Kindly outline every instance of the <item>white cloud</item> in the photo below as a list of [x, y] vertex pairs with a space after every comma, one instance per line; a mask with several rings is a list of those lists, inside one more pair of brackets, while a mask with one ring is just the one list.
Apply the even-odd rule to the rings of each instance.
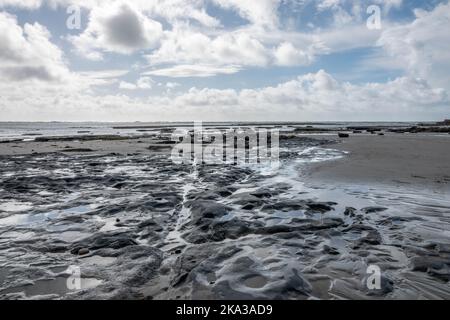
[[142, 49], [148, 49], [156, 47], [162, 35], [162, 27], [160, 23], [147, 17], [140, 11], [128, 4], [117, 2], [115, 4], [99, 7], [95, 7], [90, 13], [88, 26], [81, 35], [69, 37], [80, 53], [89, 58], [94, 60], [98, 60], [102, 58], [102, 52], [113, 52], [123, 54], [130, 54]]
[[401, 120], [434, 119], [445, 116], [448, 112], [449, 97], [444, 90], [431, 87], [425, 80], [402, 77], [386, 83], [370, 83], [358, 85], [338, 81], [324, 71], [301, 76], [275, 86], [252, 89], [237, 90], [233, 89], [193, 88], [185, 92], [180, 92], [176, 95], [164, 95], [135, 98], [120, 94], [112, 95], [95, 95], [80, 91], [70, 91], [64, 87], [58, 89], [29, 87], [23, 88], [3, 84], [0, 88], [0, 112], [5, 115], [4, 120], [91, 120], [131, 121], [160, 120], [288, 120], [292, 121], [335, 120]]
[[191, 88], [185, 93], [177, 97], [174, 102], [177, 105], [182, 105], [192, 107], [192, 106], [197, 107], [199, 106], [208, 107], [208, 108], [213, 105], [218, 108], [225, 106], [235, 106], [239, 103], [238, 100], [238, 96], [235, 90], [231, 89], [222, 90], [206, 88], [200, 89], [195, 88]]
[[213, 116], [215, 110], [229, 120], [234, 120], [233, 115], [238, 115], [239, 119], [270, 120], [290, 120], [295, 121], [328, 119], [337, 120], [384, 120], [388, 119], [407, 120], [412, 120], [419, 116], [424, 117], [446, 112], [449, 101], [447, 94], [443, 89], [436, 89], [429, 86], [424, 80], [411, 78], [401, 78], [385, 83], [370, 83], [359, 85], [355, 85], [345, 82], [339, 82], [326, 72], [322, 70], [316, 73], [307, 74], [290, 81], [282, 83], [276, 86], [257, 89], [246, 89], [238, 91], [231, 89], [226, 90], [208, 89], [191, 89], [186, 93], [176, 97], [170, 104], [191, 111], [191, 115], [206, 119]]
[[133, 83], [122, 81], [120, 82], [119, 87], [120, 89], [129, 90], [135, 90], [139, 89], [143, 90], [148, 89], [152, 89], [154, 82], [150, 77], [140, 77], [135, 84]]
[[183, 64], [207, 64], [219, 66], [229, 64], [257, 66], [263, 66], [268, 64], [270, 57], [270, 53], [259, 40], [251, 36], [251, 33], [242, 31], [232, 32], [226, 32], [214, 37], [210, 37], [200, 32], [192, 31], [189, 27], [183, 26], [177, 26], [172, 32], [167, 32], [160, 48], [147, 56], [150, 64], [152, 65], [172, 63]]
[[[85, 30], [70, 39], [80, 52], [91, 59], [105, 59], [106, 71], [72, 72], [62, 50], [52, 43], [50, 31], [38, 23], [19, 25], [15, 17], [4, 12], [0, 13], [0, 76], [5, 80], [0, 83], [0, 112], [4, 120], [183, 120], [187, 119], [222, 120], [317, 120], [321, 119], [384, 120], [407, 120], [443, 117], [448, 114], [448, 92], [439, 87], [449, 90], [448, 73], [450, 66], [450, 45], [448, 40], [449, 4], [441, 5], [430, 11], [416, 11], [416, 19], [410, 23], [395, 24], [383, 20], [383, 31], [367, 30], [362, 19], [365, 7], [356, 5], [358, 1], [328, 0], [322, 1], [323, 10], [330, 10], [334, 22], [331, 26], [318, 23], [306, 33], [301, 30], [284, 30], [280, 23], [278, 7], [281, 1], [263, 0], [259, 1], [214, 0], [215, 4], [226, 10], [233, 10], [248, 22], [232, 29], [208, 13], [205, 0], [132, 1], [128, 4], [121, 0], [112, 2], [104, 0], [89, 1], [50, 0], [45, 2], [53, 7], [74, 2], [88, 9], [89, 22]], [[313, 63], [318, 55], [327, 54], [358, 48], [373, 48], [376, 44], [384, 54], [369, 62], [377, 67], [402, 68], [405, 76], [383, 83], [352, 84], [340, 82], [324, 71], [304, 75], [278, 85], [253, 89], [235, 89], [193, 88], [187, 91], [169, 92], [179, 84], [167, 82], [164, 95], [141, 96], [154, 85], [151, 76], [182, 78], [234, 74], [247, 67], [297, 66]], [[119, 81], [128, 71], [111, 69], [115, 56], [108, 53], [131, 55], [125, 59], [144, 57], [148, 64], [133, 71], [141, 71], [141, 77], [134, 82]], [[0, 0], [0, 7], [35, 9], [45, 3], [38, 0], [19, 1]], [[399, 0], [373, 0], [389, 8], [399, 8], [403, 2]], [[124, 91], [114, 94], [97, 87], [113, 83]], [[131, 90], [144, 90], [135, 94]], [[137, 62], [142, 66], [143, 58]]]
[[275, 57], [276, 61], [275, 64], [282, 66], [305, 65], [310, 64], [314, 58], [306, 52], [298, 49], [294, 47], [292, 43], [284, 42], [276, 49], [275, 53]]
[[432, 84], [436, 86], [443, 86], [450, 90], [450, 85], [448, 79], [448, 75], [450, 68], [450, 44], [448, 31], [450, 23], [450, 4], [441, 4], [431, 11], [416, 10], [416, 19], [411, 23], [390, 28], [383, 32], [377, 44], [384, 50], [385, 55], [378, 58], [379, 66], [391, 67], [396, 66], [407, 71], [410, 76], [415, 77], [421, 77], [426, 79]]
[[[212, 17], [206, 10], [208, 2], [201, 0], [186, 0], [152, 1], [134, 0], [126, 3], [122, 0], [111, 1], [101, 0], [92, 1], [52, 0], [47, 3], [54, 7], [58, 5], [66, 5], [73, 2], [89, 9], [89, 22], [87, 27], [80, 35], [69, 37], [79, 53], [92, 60], [101, 60], [106, 53], [130, 54], [138, 52], [147, 58], [150, 66], [165, 65], [207, 65], [219, 68], [229, 65], [240, 66], [242, 70], [247, 67], [264, 67], [276, 65], [288, 66], [305, 65], [312, 63], [318, 55], [330, 52], [374, 44], [380, 34], [351, 24], [340, 30], [315, 28], [312, 33], [288, 32], [282, 30], [279, 21], [279, 8], [284, 2], [280, 0], [214, 0], [213, 4], [225, 10], [232, 10], [249, 22], [236, 28], [228, 28], [222, 25], [219, 17]], [[333, 1], [325, 0], [321, 6], [342, 7], [341, 1]], [[156, 19], [166, 22], [168, 26], [163, 32], [161, 23]], [[398, 2], [398, 0], [375, 0], [384, 1]]]
[[82, 72], [77, 73], [69, 70], [69, 67], [63, 52], [58, 46], [51, 42], [51, 33], [43, 26], [38, 23], [31, 24], [25, 23], [23, 27], [19, 25], [16, 17], [4, 12], [0, 12], [0, 75], [4, 81], [3, 86], [12, 85], [17, 82], [20, 82], [20, 88], [24, 90], [28, 87], [33, 88], [37, 95], [41, 90], [46, 91], [61, 90], [62, 87], [67, 91], [91, 90], [91, 86], [98, 86], [107, 85], [115, 82], [120, 77], [129, 72], [126, 70], [109, 70]]
[[252, 0], [213, 0], [216, 4], [226, 9], [232, 9], [236, 11], [242, 18], [246, 19], [250, 22], [255, 25], [272, 28], [275, 28], [278, 24], [278, 14], [277, 16], [278, 7], [281, 1], [279, 0], [260, 0], [256, 1]]
[[70, 5], [77, 5], [90, 11], [99, 7], [109, 7], [117, 5], [119, 3], [127, 3], [147, 15], [165, 19], [170, 23], [178, 21], [194, 21], [204, 26], [213, 27], [219, 26], [220, 22], [216, 18], [209, 15], [204, 8], [205, 1], [201, 0], [129, 0], [125, 2], [124, 0], [0, 0], [0, 8], [15, 8], [33, 10], [39, 9], [45, 4], [51, 8], [66, 7]]
[[137, 84], [138, 88], [143, 89], [151, 89], [153, 85], [154, 81], [149, 77], [142, 77], [138, 79]]
[[180, 84], [176, 82], [167, 82], [166, 84], [166, 88], [171, 89], [173, 89], [180, 86]]
[[91, 71], [79, 72], [79, 75], [90, 78], [99, 79], [105, 79], [118, 78], [124, 76], [129, 73], [129, 70], [116, 69], [113, 69], [109, 70]]
[[4, 12], [0, 12], [0, 74], [7, 79], [11, 81], [39, 80], [44, 81], [63, 81], [68, 77], [69, 72], [63, 59], [63, 54], [61, 50], [50, 41], [50, 32], [43, 26], [38, 23], [30, 24], [27, 23], [22, 27], [18, 25], [16, 17]]
[[143, 75], [148, 75], [168, 77], [178, 78], [195, 77], [209, 77], [214, 76], [220, 74], [232, 74], [236, 73], [240, 71], [240, 67], [236, 66], [222, 66], [200, 65], [178, 65], [173, 67], [157, 69], [149, 71], [144, 72]]
[[[175, 65], [170, 70], [178, 66], [183, 69], [180, 65], [196, 65], [213, 67], [221, 69], [225, 66], [237, 66], [241, 69], [249, 67], [266, 67], [275, 65], [288, 66], [302, 66], [311, 64], [317, 55], [330, 52], [318, 35], [278, 32], [266, 33], [253, 27], [221, 32], [217, 35], [210, 35], [193, 30], [187, 26], [178, 26], [171, 31], [166, 32], [161, 43], [161, 47], [146, 56], [150, 66], [167, 65]], [[219, 74], [223, 72], [213, 72], [212, 75]]]
[[119, 85], [119, 88], [125, 90], [135, 90], [137, 89], [137, 85], [133, 83], [122, 81], [121, 81]]

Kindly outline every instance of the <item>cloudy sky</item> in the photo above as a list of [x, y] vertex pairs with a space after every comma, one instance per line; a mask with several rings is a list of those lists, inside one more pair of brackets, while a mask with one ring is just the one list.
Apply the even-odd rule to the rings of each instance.
[[[0, 121], [117, 121], [254, 120], [327, 121], [340, 120], [437, 120], [450, 117], [450, 5], [448, 1], [434, 0], [175, 0], [135, 0], [129, 1], [91, 0], [0, 0]], [[377, 17], [372, 5], [379, 7], [381, 22], [380, 28], [374, 28]]]

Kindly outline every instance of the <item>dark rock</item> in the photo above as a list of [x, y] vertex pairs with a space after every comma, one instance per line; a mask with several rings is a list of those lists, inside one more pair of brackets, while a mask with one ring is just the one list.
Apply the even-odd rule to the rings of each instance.
[[254, 232], [255, 228], [261, 225], [257, 223], [245, 221], [234, 218], [227, 221], [223, 221], [213, 222], [208, 224], [204, 224], [183, 235], [184, 239], [192, 243], [218, 242], [227, 239], [236, 239]]
[[448, 264], [444, 267], [439, 269], [431, 268], [430, 267], [427, 271], [428, 274], [436, 278], [438, 278], [442, 280], [447, 282], [450, 281], [450, 268]]
[[142, 229], [146, 227], [152, 226], [156, 226], [158, 225], [153, 219], [150, 219], [143, 221], [136, 226], [140, 229]]
[[358, 247], [365, 244], [374, 245], [380, 245], [382, 242], [382, 238], [380, 233], [375, 229], [373, 227], [362, 224], [355, 224], [351, 226], [342, 230], [343, 232], [347, 232], [360, 233], [361, 237], [355, 241], [355, 247]]
[[335, 248], [328, 246], [329, 245], [324, 245], [323, 248], [323, 252], [327, 254], [334, 255], [338, 255], [340, 254], [339, 251]]
[[352, 217], [355, 217], [357, 209], [356, 209], [352, 207], [346, 207], [345, 212], [344, 210], [344, 215]]
[[173, 146], [169, 145], [152, 145], [147, 148], [147, 149], [154, 152], [161, 152], [167, 150], [168, 150]]
[[[204, 261], [208, 259], [211, 259], [220, 252], [220, 248], [213, 244], [200, 244], [200, 245], [188, 247], [177, 259], [173, 268], [174, 273], [175, 275], [171, 281], [171, 285], [176, 287], [189, 280], [190, 280], [189, 274], [196, 268]], [[236, 253], [238, 251], [234, 251], [232, 254]]]
[[321, 220], [303, 219], [298, 219], [294, 218], [292, 221], [293, 225], [276, 225], [272, 226], [262, 227], [256, 230], [255, 233], [260, 234], [275, 234], [292, 233], [294, 234], [298, 231], [302, 231], [309, 232], [322, 230], [339, 227], [344, 223], [342, 219], [336, 218], [325, 218]]
[[334, 210], [332, 206], [337, 204], [336, 203], [327, 202], [329, 203], [312, 202], [308, 202], [306, 204], [309, 209], [315, 212], [322, 212], [322, 213]]
[[294, 223], [298, 223], [300, 225], [296, 226], [295, 225], [295, 230], [304, 231], [315, 231], [329, 229], [338, 227], [342, 226], [344, 223], [343, 219], [337, 218], [330, 218], [328, 217], [320, 220], [302, 219], [295, 219], [297, 218], [292, 219], [293, 224]]
[[61, 151], [63, 152], [70, 153], [74, 152], [72, 153], [82, 153], [93, 152], [95, 151], [89, 148], [69, 148], [71, 149], [65, 149]]
[[258, 198], [271, 198], [274, 194], [278, 194], [279, 192], [269, 190], [271, 189], [262, 188], [255, 191], [251, 192], [250, 191], [250, 195], [254, 196]]
[[280, 233], [287, 233], [292, 232], [296, 229], [292, 226], [282, 225], [273, 225], [275, 226], [270, 226], [261, 228], [256, 231], [257, 234], [268, 234], [268, 235]]
[[247, 194], [238, 195], [233, 197], [237, 198], [238, 199], [233, 202], [235, 204], [242, 205], [244, 210], [251, 210], [256, 207], [260, 207], [264, 202], [260, 198], [253, 195], [251, 195], [247, 193]]
[[373, 213], [382, 212], [387, 210], [387, 208], [383, 207], [364, 207], [366, 208], [362, 208], [361, 211], [367, 214]]
[[230, 187], [223, 187], [216, 190], [216, 193], [222, 197], [227, 197], [233, 194], [236, 190], [236, 188]]
[[105, 141], [124, 140], [138, 139], [140, 137], [128, 137], [117, 135], [79, 135], [75, 136], [70, 136], [48, 137], [38, 137], [34, 140], [37, 142], [57, 142], [78, 141], [90, 141], [101, 140]]
[[436, 250], [440, 253], [445, 254], [449, 254], [450, 252], [450, 244], [448, 243], [437, 243], [436, 246]]
[[89, 250], [93, 250], [105, 248], [118, 249], [123, 248], [129, 246], [137, 245], [137, 243], [134, 239], [134, 237], [127, 233], [119, 232], [113, 233], [99, 233], [75, 243], [71, 247], [71, 254], [78, 254], [79, 250], [84, 248], [88, 248]]
[[219, 218], [227, 214], [231, 211], [231, 208], [225, 205], [221, 204], [211, 201], [188, 201], [185, 205], [191, 209], [191, 214], [192, 222], [197, 225], [200, 225], [204, 219], [214, 219]]
[[4, 140], [0, 140], [0, 144], [14, 143], [18, 142], [22, 142], [24, 140], [20, 139], [8, 139]]
[[440, 257], [430, 256], [416, 256], [412, 258], [411, 257], [410, 263], [411, 261], [411, 267], [412, 271], [417, 271], [426, 272], [430, 269], [435, 270], [439, 270], [444, 269], [446, 265], [450, 265], [450, 259], [444, 259]]
[[362, 244], [379, 245], [382, 243], [382, 238], [379, 232], [375, 230], [369, 230], [366, 235], [359, 239], [358, 242]]
[[291, 211], [304, 209], [308, 209], [308, 207], [305, 202], [306, 201], [292, 200], [284, 200], [273, 204], [268, 204], [263, 206], [262, 209], [264, 211], [274, 210]]
[[45, 243], [47, 244], [36, 245], [30, 246], [31, 249], [38, 252], [49, 253], [63, 253], [67, 251], [68, 249], [67, 245], [54, 243], [56, 244]]

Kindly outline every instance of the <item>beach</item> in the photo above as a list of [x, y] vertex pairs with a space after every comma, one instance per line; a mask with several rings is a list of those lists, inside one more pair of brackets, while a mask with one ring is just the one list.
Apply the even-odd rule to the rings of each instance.
[[[450, 300], [450, 35], [450, 0], [418, 1], [271, 0], [255, 1], [221, 0], [194, 0], [148, 1], [0, 0], [0, 303], [33, 301], [45, 302], [44, 313], [64, 317], [66, 304], [78, 301], [74, 309], [93, 316], [96, 301], [134, 301], [131, 308], [115, 306], [97, 309], [127, 316], [141, 305], [145, 311], [167, 317], [230, 318], [242, 316], [278, 317], [284, 314], [301, 317], [309, 307], [314, 315], [326, 312], [361, 315], [340, 301], [382, 303], [406, 300]], [[65, 310], [57, 312], [58, 300]], [[333, 307], [320, 306], [331, 300]]]
[[[450, 197], [448, 192], [450, 183], [450, 135], [443, 133], [396, 133], [383, 130], [383, 135], [367, 133], [349, 133], [349, 138], [340, 138], [336, 129], [314, 134], [302, 125], [300, 129], [283, 127], [279, 144], [280, 167], [269, 168], [263, 164], [242, 165], [224, 164], [174, 163], [170, 156], [175, 143], [171, 137], [174, 128], [161, 128], [132, 135], [89, 135], [46, 137], [21, 141], [10, 137], [0, 145], [0, 244], [0, 299], [430, 299], [450, 299]], [[380, 270], [380, 287], [373, 289], [366, 284], [373, 266]], [[79, 287], [67, 286], [75, 274], [80, 278]]]
[[330, 183], [355, 183], [381, 185], [422, 187], [426, 189], [441, 190], [449, 190], [450, 180], [450, 158], [449, 137], [444, 135], [429, 134], [417, 135], [405, 135], [391, 134], [386, 136], [370, 135], [354, 135], [333, 147], [349, 154], [340, 161], [325, 162], [311, 168], [310, 175], [312, 180]]

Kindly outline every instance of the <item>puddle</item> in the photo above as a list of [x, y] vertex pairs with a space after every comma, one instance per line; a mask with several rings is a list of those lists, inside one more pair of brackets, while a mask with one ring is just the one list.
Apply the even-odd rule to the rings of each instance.
[[77, 231], [67, 231], [65, 232], [59, 233], [55, 235], [56, 238], [60, 240], [62, 240], [66, 242], [73, 242], [78, 241], [84, 238], [91, 236], [93, 234], [87, 233], [85, 233]]
[[[50, 280], [37, 280], [34, 284], [21, 286], [16, 287], [7, 289], [0, 292], [0, 295], [14, 293], [24, 293], [27, 297], [31, 297], [45, 295], [50, 295], [54, 294], [62, 296], [72, 291], [68, 287], [68, 278], [62, 277], [58, 277]], [[102, 281], [94, 278], [81, 278], [81, 286], [80, 290], [90, 289], [95, 287], [102, 283]]]
[[267, 283], [267, 279], [266, 278], [262, 276], [256, 275], [257, 276], [252, 276], [244, 280], [244, 285], [250, 288], [257, 289], [264, 287]]
[[92, 205], [84, 205], [71, 208], [54, 210], [47, 212], [43, 213], [25, 214], [17, 214], [9, 216], [5, 218], [0, 219], [0, 225], [5, 226], [9, 226], [16, 225], [20, 226], [27, 225], [38, 225], [54, 219], [61, 218], [65, 216], [77, 214], [84, 214], [89, 212], [96, 206]]

